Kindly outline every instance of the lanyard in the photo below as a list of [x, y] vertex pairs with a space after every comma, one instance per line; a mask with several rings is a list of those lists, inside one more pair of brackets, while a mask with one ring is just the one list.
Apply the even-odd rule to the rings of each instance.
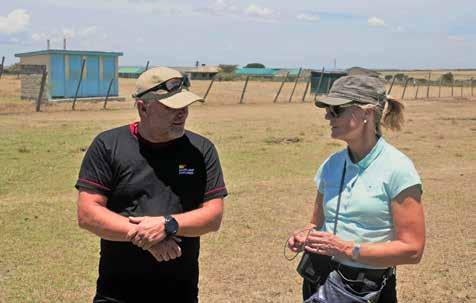
[[336, 235], [336, 232], [338, 220], [339, 210], [340, 208], [341, 196], [343, 189], [344, 182], [346, 170], [346, 161], [344, 161], [344, 165], [340, 182], [339, 193], [338, 198], [334, 225], [333, 234]]

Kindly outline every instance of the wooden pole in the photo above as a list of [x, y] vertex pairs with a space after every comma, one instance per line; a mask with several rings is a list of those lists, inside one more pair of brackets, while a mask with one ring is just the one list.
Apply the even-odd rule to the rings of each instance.
[[464, 80], [461, 80], [461, 97], [463, 97], [463, 92], [464, 84]]
[[452, 98], [454, 95], [454, 91], [455, 79], [453, 79], [451, 93]]
[[305, 102], [305, 98], [310, 84], [311, 78], [310, 76], [308, 80], [309, 81], [307, 81], [304, 93], [302, 98], [302, 102]]
[[299, 68], [298, 74], [297, 74], [293, 88], [288, 102], [290, 103], [292, 99], [294, 92], [298, 82], [302, 69], [303, 68]]
[[418, 97], [419, 87], [419, 83], [418, 82], [414, 82], [414, 83], [416, 86], [416, 90], [414, 99], [417, 99]]
[[72, 106], [72, 110], [75, 110], [75, 105], [77, 97], [81, 83], [83, 77], [84, 67], [86, 60], [84, 59], [83, 58], [82, 63], [80, 75], [79, 81], [77, 87], [75, 94], [75, 95]]
[[276, 103], [282, 89], [284, 85], [284, 84], [287, 80], [289, 73], [290, 72], [287, 72], [284, 79], [281, 84], [278, 90], [277, 94], [274, 99], [273, 103]]
[[149, 59], [146, 64], [145, 71], [147, 71], [149, 67]]
[[430, 85], [431, 81], [430, 83], [431, 79], [431, 70], [428, 75], [428, 78], [427, 85], [428, 83], [427, 87], [427, 91], [426, 98], [429, 98]]
[[409, 80], [409, 78], [407, 77], [404, 85], [404, 89], [403, 90], [401, 99], [403, 100], [405, 95], [406, 90]]
[[249, 79], [250, 76], [248, 75], [246, 79], [242, 93], [240, 100], [240, 104], [244, 103], [243, 102], [244, 97], [246, 90]]
[[438, 96], [440, 99], [441, 95], [441, 88], [443, 79], [441, 76], [439, 83], [439, 92]]
[[208, 95], [215, 80], [215, 76], [214, 76], [211, 81], [209, 85], [203, 98], [204, 100], [205, 101]]
[[394, 74], [391, 84], [387, 93], [387, 95], [390, 95], [391, 92], [395, 81], [395, 76]]
[[110, 81], [108, 88], [107, 94], [105, 99], [104, 102], [103, 109], [106, 109], [108, 98], [110, 94], [110, 90], [111, 90], [114, 79], [113, 77]]
[[471, 96], [474, 96], [473, 91], [474, 86], [473, 83], [473, 78], [471, 78]]
[[320, 77], [317, 88], [314, 99], [315, 102], [317, 98], [317, 95], [319, 92], [321, 86], [324, 73], [325, 69], [324, 70], [324, 66], [321, 71]]
[[39, 112], [40, 110], [43, 93], [46, 82], [47, 74], [46, 67], [44, 67], [43, 70], [42, 74], [41, 83], [40, 89], [36, 104], [36, 112]]
[[4, 69], [4, 64], [5, 58], [6, 57], [2, 56], [2, 60], [0, 68], [0, 79], [1, 79]]

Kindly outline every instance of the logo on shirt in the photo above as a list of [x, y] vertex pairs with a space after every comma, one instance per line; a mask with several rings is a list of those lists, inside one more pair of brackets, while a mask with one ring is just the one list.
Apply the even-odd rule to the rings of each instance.
[[194, 168], [186, 168], [188, 167], [184, 164], [180, 164], [178, 168], [178, 174], [181, 175], [193, 175], [194, 173]]

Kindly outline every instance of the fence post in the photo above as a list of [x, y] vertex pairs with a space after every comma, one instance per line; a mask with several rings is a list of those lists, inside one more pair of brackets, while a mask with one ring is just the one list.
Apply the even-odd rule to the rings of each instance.
[[6, 57], [2, 56], [2, 60], [0, 68], [0, 79], [1, 79], [4, 69], [4, 64], [5, 58]]
[[111, 78], [108, 88], [108, 89], [106, 97], [104, 101], [103, 109], [106, 109], [108, 99], [110, 92], [114, 79], [115, 78]]
[[415, 79], [414, 81], [414, 85], [416, 85], [416, 90], [414, 99], [416, 99], [414, 100], [418, 99], [419, 85], [419, 84]]
[[147, 71], [149, 67], [149, 59], [146, 64], [145, 71]]
[[246, 90], [249, 79], [250, 76], [248, 75], [246, 79], [244, 87], [242, 93], [240, 100], [240, 104], [244, 103], [243, 102], [243, 100]]
[[274, 99], [273, 103], [276, 103], [281, 91], [283, 86], [287, 79], [289, 74], [289, 72], [287, 72], [284, 79], [281, 84], [278, 90], [277, 94]]
[[215, 80], [215, 76], [213, 77], [212, 78], [212, 79], [209, 85], [203, 98], [204, 100], [205, 101], [208, 95]]
[[326, 94], [328, 94], [330, 90], [331, 86], [331, 82], [332, 82], [330, 78], [329, 77], [327, 85]]
[[318, 100], [317, 99], [317, 95], [319, 92], [321, 85], [325, 69], [324, 70], [324, 66], [321, 71], [320, 79], [319, 80], [317, 89], [314, 97], [314, 101]]
[[461, 97], [465, 96], [463, 94], [464, 84], [464, 80], [461, 80]]
[[473, 94], [473, 86], [474, 88], [473, 82], [473, 78], [471, 78], [471, 96], [475, 96]]
[[451, 93], [452, 98], [454, 95], [454, 89], [455, 83], [455, 79], [453, 78], [452, 86]]
[[443, 79], [444, 78], [440, 77], [439, 86], [439, 92], [438, 96], [440, 99], [441, 95], [441, 88]]
[[81, 70], [80, 75], [79, 81], [77, 87], [75, 94], [75, 95], [72, 106], [72, 110], [75, 110], [75, 105], [80, 86], [83, 76], [85, 61], [87, 60], [83, 59], [82, 62]]
[[297, 83], [299, 79], [302, 69], [303, 68], [299, 68], [298, 74], [297, 74], [295, 82], [288, 102], [290, 103], [292, 99], [295, 89], [297, 85]]
[[428, 75], [428, 83], [427, 90], [427, 94], [426, 98], [429, 98], [430, 85], [431, 81], [430, 83], [431, 79], [431, 70]]
[[44, 87], [46, 83], [46, 79], [47, 75], [48, 74], [46, 70], [46, 65], [43, 69], [41, 81], [41, 84], [39, 93], [38, 98], [36, 104], [36, 112], [39, 112], [40, 110], [42, 98], [44, 90]]
[[390, 95], [392, 89], [395, 81], [395, 75], [393, 75], [393, 78], [391, 84], [387, 93], [387, 95]]
[[309, 78], [306, 84], [305, 90], [302, 98], [302, 102], [305, 102], [305, 98], [308, 90], [311, 79], [311, 76], [309, 76]]
[[409, 79], [407, 76], [405, 83], [404, 88], [403, 90], [401, 99], [402, 99], [403, 101], [404, 97], [406, 90], [409, 80]]

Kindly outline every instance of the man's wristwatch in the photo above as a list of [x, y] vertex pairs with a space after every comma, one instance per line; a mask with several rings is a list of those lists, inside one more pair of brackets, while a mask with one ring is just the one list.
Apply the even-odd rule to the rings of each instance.
[[352, 255], [351, 259], [354, 261], [356, 261], [360, 256], [360, 244], [356, 244], [358, 243], [354, 244], [354, 246], [352, 250]]
[[166, 235], [169, 236], [174, 235], [177, 233], [178, 229], [179, 228], [178, 223], [175, 218], [170, 215], [166, 215], [165, 217], [164, 215], [165, 220], [164, 224], [165, 230]]

